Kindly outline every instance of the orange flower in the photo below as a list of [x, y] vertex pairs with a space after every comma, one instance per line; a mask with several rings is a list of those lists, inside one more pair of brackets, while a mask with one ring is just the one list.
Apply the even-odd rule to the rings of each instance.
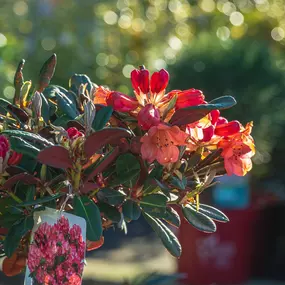
[[97, 87], [94, 95], [94, 99], [93, 100], [94, 104], [101, 104], [106, 106], [107, 105], [106, 100], [106, 99], [111, 92], [110, 90], [102, 86], [98, 86], [98, 89]]
[[188, 135], [179, 129], [179, 127], [175, 126], [170, 127], [163, 124], [158, 124], [160, 125], [151, 127], [147, 134], [141, 138], [142, 145], [141, 150], [142, 158], [148, 161], [148, 162], [152, 162], [156, 159], [160, 164], [165, 165], [169, 163], [173, 163], [177, 161], [179, 157], [179, 152], [178, 145], [186, 145], [186, 140]]
[[254, 141], [250, 134], [253, 126], [252, 122], [250, 122], [239, 132], [220, 141], [218, 147], [223, 149], [222, 154], [224, 161], [226, 171], [228, 175], [234, 174], [238, 176], [244, 176], [247, 172], [251, 170], [252, 166], [251, 158], [255, 153], [255, 148]]

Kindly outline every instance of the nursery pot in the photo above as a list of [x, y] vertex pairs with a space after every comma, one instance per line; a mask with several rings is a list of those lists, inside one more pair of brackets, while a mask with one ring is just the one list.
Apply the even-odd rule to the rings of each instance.
[[180, 228], [179, 237], [183, 250], [182, 255], [178, 262], [178, 269], [180, 273], [186, 273], [187, 277], [185, 283], [191, 285], [214, 285], [238, 284], [248, 280], [251, 275], [254, 250], [254, 242], [256, 233], [255, 226], [259, 216], [259, 211], [255, 209], [243, 209], [241, 210], [232, 210], [224, 211], [231, 221], [228, 223], [217, 223], [217, 232], [210, 234], [201, 232], [196, 229], [183, 220]]

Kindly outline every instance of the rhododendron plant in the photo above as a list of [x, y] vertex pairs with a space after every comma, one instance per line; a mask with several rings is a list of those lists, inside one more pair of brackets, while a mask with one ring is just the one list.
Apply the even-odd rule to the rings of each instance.
[[[0, 192], [0, 252], [4, 259], [4, 272], [8, 275], [18, 274], [26, 263], [33, 277], [40, 284], [81, 284], [84, 250], [95, 250], [104, 244], [104, 232], [111, 228], [124, 230], [130, 221], [143, 217], [157, 234], [168, 251], [175, 257], [179, 257], [182, 250], [178, 240], [167, 225], [180, 227], [180, 217], [184, 217], [196, 229], [211, 233], [217, 229], [214, 221], [227, 222], [227, 217], [219, 210], [199, 202], [201, 193], [215, 183], [213, 179], [224, 174], [244, 176], [252, 167], [251, 159], [255, 151], [254, 142], [251, 136], [252, 122], [244, 126], [238, 121], [229, 121], [220, 114], [237, 103], [232, 96], [224, 96], [208, 102], [202, 91], [192, 88], [185, 90], [166, 90], [171, 76], [163, 69], [152, 74], [143, 66], [131, 72], [131, 81], [134, 91], [128, 94], [95, 84], [86, 75], [76, 74], [70, 78], [68, 89], [50, 83], [56, 64], [56, 56], [52, 55], [45, 63], [33, 88], [31, 81], [25, 81], [23, 75], [24, 60], [20, 62], [14, 79], [15, 93], [12, 103], [0, 98], [1, 125], [0, 144], [1, 187]], [[53, 225], [43, 223], [33, 235], [32, 231], [34, 224], [33, 216], [47, 208], [85, 218], [87, 224], [86, 243], [81, 239], [81, 226], [72, 226], [63, 218]]]

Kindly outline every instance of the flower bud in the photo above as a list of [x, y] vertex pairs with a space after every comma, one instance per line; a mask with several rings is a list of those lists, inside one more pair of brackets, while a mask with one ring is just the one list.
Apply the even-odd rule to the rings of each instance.
[[228, 136], [232, 135], [239, 132], [241, 128], [241, 126], [239, 122], [237, 121], [231, 121], [231, 122], [223, 124], [216, 126], [215, 133], [216, 135], [225, 137]]
[[140, 110], [137, 117], [139, 126], [144, 130], [148, 130], [153, 126], [157, 126], [160, 122], [160, 115], [158, 109], [155, 108], [152, 104], [148, 104]]
[[33, 97], [32, 102], [32, 109], [34, 112], [37, 118], [40, 118], [41, 116], [42, 100], [42, 98], [39, 92], [37, 91], [36, 91]]
[[19, 164], [22, 158], [23, 154], [15, 152], [16, 151], [12, 151], [8, 160], [8, 165], [10, 165], [10, 166]]
[[131, 79], [132, 85], [135, 91], [136, 91], [139, 95], [140, 91], [145, 94], [147, 94], [149, 91], [149, 71], [146, 69], [142, 69], [140, 70], [136, 69], [131, 72]]
[[127, 112], [135, 110], [138, 106], [138, 102], [135, 98], [131, 97], [119, 92], [115, 91], [114, 91], [110, 93], [106, 100], [108, 106], [112, 106], [115, 111], [123, 112]]
[[192, 88], [191, 89], [185, 90], [178, 93], [178, 97], [175, 105], [176, 109], [184, 108], [186, 107], [199, 105], [205, 103], [204, 98], [205, 100], [205, 97], [202, 92], [202, 91]]
[[164, 69], [162, 69], [158, 72], [154, 72], [152, 76], [151, 77], [150, 85], [151, 89], [151, 91], [153, 94], [157, 93], [155, 94], [159, 93], [165, 89], [168, 84], [169, 79], [169, 75], [167, 71]]
[[2, 160], [4, 160], [6, 156], [9, 151], [10, 147], [9, 148], [9, 143], [6, 137], [2, 135], [0, 135], [0, 157], [4, 159]]
[[79, 137], [81, 137], [85, 135], [82, 132], [78, 131], [78, 129], [74, 127], [71, 127], [67, 129], [67, 133], [69, 138], [73, 140]]
[[219, 117], [216, 124], [217, 126], [220, 125], [228, 123], [228, 120], [227, 119], [223, 117]]

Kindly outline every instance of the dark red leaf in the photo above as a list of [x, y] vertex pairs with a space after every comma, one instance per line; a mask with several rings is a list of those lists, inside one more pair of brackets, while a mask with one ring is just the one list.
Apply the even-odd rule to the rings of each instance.
[[184, 125], [193, 123], [201, 119], [211, 112], [211, 110], [204, 110], [206, 109], [201, 110], [197, 109], [193, 110], [182, 109], [178, 109], [174, 114], [171, 119], [170, 122], [172, 125]]
[[69, 158], [69, 154], [68, 150], [61, 146], [51, 146], [41, 151], [38, 155], [37, 159], [43, 164], [44, 164], [57, 168], [61, 168], [65, 169], [71, 167], [72, 165], [72, 161], [70, 157]]
[[20, 181], [24, 183], [30, 185], [37, 184], [41, 181], [39, 179], [30, 174], [26, 173], [20, 173], [16, 175], [15, 175], [7, 180], [4, 184], [3, 187], [3, 189], [11, 189], [16, 183]]
[[109, 165], [113, 163], [120, 153], [120, 151], [119, 147], [116, 147], [111, 154], [110, 154], [100, 162], [96, 168], [89, 174], [85, 180], [85, 183], [90, 180], [96, 175], [100, 173], [106, 169]]
[[89, 158], [101, 148], [106, 145], [109, 144], [117, 144], [119, 143], [121, 138], [131, 137], [131, 133], [128, 131], [124, 129], [118, 128], [107, 128], [102, 130], [101, 130], [94, 133], [88, 137], [86, 141], [84, 146], [86, 157]]

